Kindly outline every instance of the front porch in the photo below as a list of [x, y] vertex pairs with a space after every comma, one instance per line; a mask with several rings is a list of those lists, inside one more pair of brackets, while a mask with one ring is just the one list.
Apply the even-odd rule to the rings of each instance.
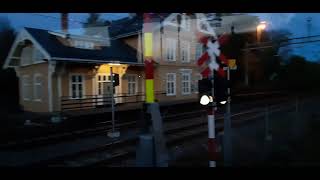
[[[144, 100], [144, 75], [143, 66], [139, 65], [117, 64], [94, 64], [72, 63], [64, 63], [57, 67], [59, 69], [53, 78], [53, 91], [58, 93], [53, 93], [54, 112], [62, 112], [83, 109], [91, 109], [107, 107], [111, 105], [111, 94], [114, 93], [114, 99], [116, 104], [143, 102]], [[117, 74], [119, 78], [119, 84], [112, 89], [111, 74]]]

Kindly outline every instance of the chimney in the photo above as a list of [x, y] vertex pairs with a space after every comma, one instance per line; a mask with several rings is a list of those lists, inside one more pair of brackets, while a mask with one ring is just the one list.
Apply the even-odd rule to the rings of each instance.
[[64, 33], [68, 33], [68, 13], [61, 13], [61, 26], [62, 30]]

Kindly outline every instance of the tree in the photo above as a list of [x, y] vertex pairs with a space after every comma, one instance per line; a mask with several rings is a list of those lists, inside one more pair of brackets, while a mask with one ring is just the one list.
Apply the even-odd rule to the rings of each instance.
[[89, 18], [88, 16], [87, 21], [88, 22], [84, 23], [83, 27], [85, 28], [85, 34], [91, 36], [97, 36], [104, 37], [108, 37], [109, 35], [107, 27], [109, 25], [109, 21], [105, 21], [100, 19], [100, 14], [98, 13], [89, 13]]
[[11, 68], [4, 70], [3, 71], [2, 67], [13, 43], [16, 35], [15, 31], [11, 26], [9, 20], [5, 18], [1, 18], [0, 21], [0, 68], [1, 66], [0, 75], [0, 83], [6, 85], [1, 88], [0, 89], [0, 103], [0, 114], [2, 109], [5, 112], [9, 110], [18, 110], [19, 100], [18, 81], [14, 70]]
[[[276, 31], [266, 32], [264, 36], [264, 41], [273, 43], [272, 44], [272, 48], [268, 48], [264, 49], [258, 51], [258, 56], [261, 61], [264, 68], [264, 76], [266, 81], [268, 81], [272, 80], [278, 76], [280, 72], [281, 66], [284, 60], [288, 57], [290, 52], [291, 52], [291, 48], [289, 46], [283, 47], [282, 46], [283, 44], [288, 42], [289, 41], [289, 37], [291, 33], [285, 30], [280, 30]], [[285, 48], [285, 51], [283, 51], [283, 48]]]
[[2, 67], [3, 64], [7, 56], [12, 45], [16, 35], [15, 31], [11, 26], [9, 20], [5, 18], [1, 18], [0, 21], [0, 66]]

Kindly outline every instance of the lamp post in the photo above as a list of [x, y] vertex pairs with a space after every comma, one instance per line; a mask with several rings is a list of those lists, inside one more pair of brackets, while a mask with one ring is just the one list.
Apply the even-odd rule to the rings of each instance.
[[115, 131], [115, 117], [114, 119], [115, 115], [114, 98], [114, 80], [113, 67], [111, 66], [115, 65], [119, 65], [121, 64], [109, 63], [110, 67], [110, 71], [111, 87], [111, 101], [112, 117], [112, 132], [108, 132], [108, 136], [112, 138], [115, 138], [120, 136], [120, 132], [119, 131]]
[[260, 43], [261, 41], [261, 39], [262, 31], [266, 29], [267, 25], [268, 24], [264, 21], [262, 21], [262, 23], [261, 21], [257, 27], [257, 43]]

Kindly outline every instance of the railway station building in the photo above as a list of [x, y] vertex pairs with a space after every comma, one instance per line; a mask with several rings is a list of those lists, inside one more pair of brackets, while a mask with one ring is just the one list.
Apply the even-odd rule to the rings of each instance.
[[[114, 91], [116, 104], [140, 102], [144, 100], [145, 87], [143, 54], [143, 39], [142, 35], [143, 23], [142, 15], [132, 13], [129, 17], [112, 22], [110, 27], [103, 27], [108, 29], [109, 37], [105, 38], [83, 35], [75, 35], [69, 32], [66, 23], [62, 23], [62, 31], [58, 32], [33, 28], [23, 28], [18, 34], [10, 51], [3, 68], [14, 68], [19, 79], [20, 103], [24, 111], [48, 113], [59, 112], [64, 110], [95, 108], [109, 104], [108, 99], [111, 93], [111, 81], [110, 70], [119, 75], [119, 84]], [[197, 42], [195, 34], [196, 25], [187, 14], [182, 15], [182, 23], [178, 26], [174, 26], [164, 23], [171, 14], [164, 14], [163, 22], [158, 17], [154, 17], [153, 51], [155, 64], [154, 81], [155, 96], [158, 102], [192, 100], [197, 100], [198, 82], [201, 77], [196, 62], [205, 50], [201, 44]], [[223, 34], [223, 29], [216, 31]], [[65, 22], [66, 18], [60, 21]], [[231, 18], [226, 15], [226, 19]]]

